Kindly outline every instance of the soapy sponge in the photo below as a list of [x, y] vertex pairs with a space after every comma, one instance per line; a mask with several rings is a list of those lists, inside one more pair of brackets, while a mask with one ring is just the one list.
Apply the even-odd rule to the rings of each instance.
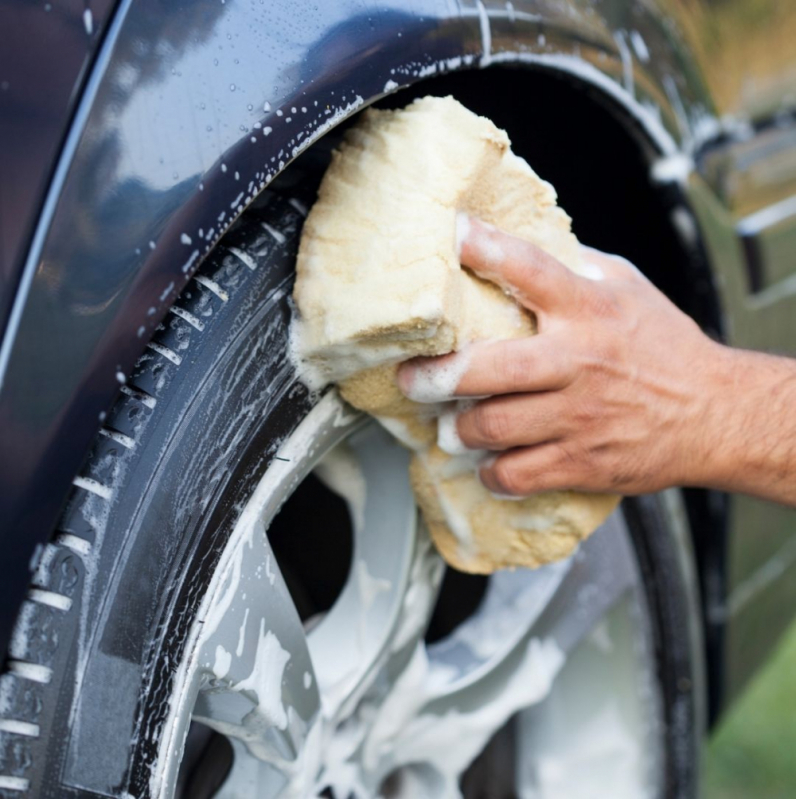
[[425, 97], [398, 111], [367, 110], [336, 152], [305, 225], [299, 251], [294, 296], [300, 316], [294, 328], [294, 349], [306, 379], [317, 386], [336, 381], [345, 400], [374, 416], [414, 454], [410, 472], [415, 494], [435, 543], [447, 562], [464, 571], [486, 573], [508, 566], [536, 566], [565, 557], [604, 520], [617, 504], [618, 497], [570, 492], [550, 492], [519, 500], [497, 499], [482, 486], [476, 472], [479, 454], [464, 452], [455, 437], [454, 403], [425, 404], [408, 401], [396, 387], [397, 364], [413, 356], [461, 352], [446, 375], [452, 391], [466, 363], [467, 344], [481, 340], [515, 338], [535, 334], [535, 318], [495, 285], [480, 279], [459, 265], [456, 240], [457, 212], [465, 212], [539, 245], [576, 272], [582, 269], [578, 245], [565, 212], [556, 205], [556, 191], [511, 151], [506, 133], [451, 98]]

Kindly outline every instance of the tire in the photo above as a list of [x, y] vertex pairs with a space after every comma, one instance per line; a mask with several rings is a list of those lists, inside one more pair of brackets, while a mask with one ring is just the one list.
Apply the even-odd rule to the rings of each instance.
[[[296, 379], [287, 353], [293, 268], [305, 208], [313, 198], [318, 170], [293, 168], [239, 220], [193, 278], [139, 361], [95, 441], [50, 543], [38, 554], [28, 600], [21, 609], [0, 686], [0, 798], [17, 799], [22, 796], [65, 799], [101, 796], [142, 799], [150, 797], [149, 783], [178, 668], [184, 657], [188, 633], [240, 511], [283, 441], [312, 408], [316, 400]], [[696, 795], [698, 749], [694, 647], [683, 633], [692, 621], [678, 551], [658, 499], [644, 499], [626, 504], [625, 512], [646, 589], [666, 727], [663, 796], [690, 799]], [[464, 777], [469, 796], [510, 796], [513, 787], [499, 785], [494, 775], [508, 773], [511, 724], [495, 737]]]
[[293, 267], [305, 209], [313, 199], [316, 182], [307, 174], [299, 184], [266, 191], [205, 261], [148, 345], [93, 444], [52, 540], [37, 556], [29, 597], [20, 611], [0, 686], [0, 798], [21, 797], [146, 796], [150, 748], [163, 718], [174, 665], [179, 662], [184, 636], [239, 507], [267, 466], [278, 445], [312, 406], [312, 399], [294, 376], [287, 351]]

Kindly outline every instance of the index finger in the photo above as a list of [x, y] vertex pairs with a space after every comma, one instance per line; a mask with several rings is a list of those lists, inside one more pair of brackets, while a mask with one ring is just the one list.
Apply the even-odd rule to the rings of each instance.
[[497, 284], [509, 292], [524, 306], [534, 311], [550, 311], [572, 301], [573, 296], [579, 289], [577, 276], [559, 261], [532, 243], [516, 237], [474, 218], [459, 215], [458, 227], [460, 234], [460, 262], [481, 277]]

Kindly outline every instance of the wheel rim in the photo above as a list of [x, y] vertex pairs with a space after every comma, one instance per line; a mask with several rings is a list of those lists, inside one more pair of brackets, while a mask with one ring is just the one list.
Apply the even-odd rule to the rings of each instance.
[[[225, 548], [194, 623], [177, 677], [150, 787], [152, 796], [174, 797], [184, 743], [192, 719], [228, 737], [233, 749], [233, 766], [215, 797], [325, 796], [459, 796], [459, 778], [491, 738], [515, 714], [516, 790], [521, 797], [588, 796], [584, 793], [557, 793], [557, 769], [569, 775], [582, 761], [583, 749], [566, 750], [574, 731], [587, 729], [597, 711], [587, 702], [582, 713], [566, 701], [586, 679], [597, 650], [602, 652], [604, 680], [590, 692], [616, 697], [619, 709], [611, 719], [615, 740], [636, 742], [617, 750], [623, 765], [600, 777], [616, 796], [652, 796], [661, 770], [660, 700], [650, 676], [654, 668], [643, 588], [625, 523], [618, 512], [571, 559], [533, 571], [499, 572], [491, 577], [478, 610], [436, 644], [423, 641], [445, 570], [417, 515], [407, 475], [408, 454], [375, 424], [354, 413], [331, 391], [321, 400], [281, 448], [244, 509]], [[341, 594], [327, 614], [309, 630], [301, 621], [270, 546], [267, 529], [283, 503], [312, 469], [348, 501], [354, 533], [353, 563]]]

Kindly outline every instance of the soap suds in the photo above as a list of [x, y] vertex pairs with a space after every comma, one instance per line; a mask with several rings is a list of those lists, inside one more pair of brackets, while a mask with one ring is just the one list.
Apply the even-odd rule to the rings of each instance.
[[467, 239], [470, 231], [470, 220], [468, 215], [463, 212], [458, 212], [456, 216], [456, 226], [455, 230], [456, 236], [456, 251], [457, 257], [461, 258], [461, 252], [464, 241]]
[[467, 455], [472, 452], [462, 441], [457, 428], [457, 420], [461, 414], [475, 405], [475, 400], [469, 399], [448, 404], [440, 414], [438, 419], [437, 444], [442, 451], [453, 456]]
[[430, 403], [447, 402], [453, 398], [458, 384], [468, 369], [470, 360], [468, 347], [464, 347], [458, 352], [448, 355], [437, 361], [420, 362], [413, 367], [411, 384], [408, 389], [407, 396], [415, 402]]
[[231, 665], [232, 659], [231, 653], [227, 652], [221, 645], [217, 645], [215, 653], [215, 661], [213, 667], [213, 672], [217, 678], [222, 679], [226, 676], [229, 671]]
[[257, 697], [257, 712], [266, 722], [280, 729], [286, 729], [288, 720], [286, 710], [282, 700], [282, 681], [285, 668], [290, 658], [290, 653], [283, 649], [274, 633], [265, 629], [265, 620], [261, 618], [258, 643], [254, 661], [254, 667], [249, 677], [235, 684], [233, 688], [237, 691], [253, 691]]

